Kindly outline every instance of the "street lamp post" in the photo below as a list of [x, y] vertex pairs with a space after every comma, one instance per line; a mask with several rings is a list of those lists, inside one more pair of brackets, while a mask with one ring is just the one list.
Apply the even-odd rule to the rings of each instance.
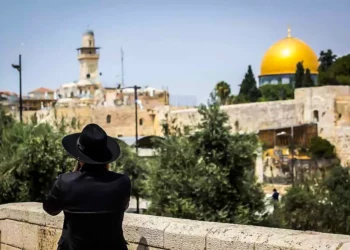
[[18, 70], [19, 72], [19, 100], [20, 108], [19, 106], [20, 116], [20, 121], [22, 124], [23, 120], [22, 111], [23, 107], [22, 94], [22, 70], [21, 55], [19, 55], [19, 63], [18, 65], [12, 64], [12, 67]]
[[[137, 145], [138, 137], [138, 111], [137, 107], [138, 103], [138, 99], [137, 90], [140, 89], [141, 89], [141, 87], [134, 85], [136, 86], [124, 87], [120, 89], [129, 89], [133, 88], [134, 90], [135, 112], [135, 138], [136, 142], [135, 143], [136, 153], [138, 156], [138, 149]], [[121, 85], [117, 86], [120, 87], [120, 86]]]
[[277, 136], [286, 136], [290, 137], [291, 141], [290, 146], [292, 147], [290, 147], [292, 152], [291, 153], [292, 158], [291, 161], [292, 174], [291, 172], [292, 179], [292, 183], [293, 187], [295, 183], [294, 168], [294, 140], [293, 135], [291, 135], [283, 131], [283, 132], [277, 134]]

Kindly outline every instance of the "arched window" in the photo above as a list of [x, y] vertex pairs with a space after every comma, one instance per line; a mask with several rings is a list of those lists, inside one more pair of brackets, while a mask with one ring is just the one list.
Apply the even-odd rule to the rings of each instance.
[[106, 120], [107, 123], [111, 123], [111, 115], [107, 115]]
[[319, 122], [319, 112], [316, 110], [313, 111], [313, 116], [314, 122]]
[[89, 45], [91, 48], [92, 44], [92, 41], [90, 39], [89, 41]]
[[143, 118], [139, 119], [139, 125], [142, 126], [143, 124], [143, 119], [141, 119]]

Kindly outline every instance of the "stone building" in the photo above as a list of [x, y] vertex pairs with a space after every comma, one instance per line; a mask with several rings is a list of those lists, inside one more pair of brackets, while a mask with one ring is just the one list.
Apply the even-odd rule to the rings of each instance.
[[99, 79], [100, 74], [98, 69], [99, 57], [99, 49], [101, 48], [95, 46], [95, 39], [94, 32], [90, 30], [84, 33], [82, 39], [82, 43], [81, 47], [77, 49], [78, 53], [77, 59], [78, 59], [80, 67], [79, 80], [64, 84], [57, 90], [57, 94], [59, 98], [57, 102], [57, 107], [64, 107], [62, 108], [80, 106], [101, 105], [103, 101], [104, 97], [103, 88], [101, 83]]

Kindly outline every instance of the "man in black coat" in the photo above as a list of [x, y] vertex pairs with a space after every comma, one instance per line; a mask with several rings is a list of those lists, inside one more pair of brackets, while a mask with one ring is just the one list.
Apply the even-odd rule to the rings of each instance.
[[70, 155], [78, 160], [77, 167], [73, 172], [60, 175], [56, 180], [51, 190], [43, 204], [43, 209], [49, 214], [53, 216], [57, 215], [63, 211], [65, 217], [62, 231], [62, 235], [58, 243], [58, 250], [86, 250], [93, 249], [110, 250], [127, 250], [127, 244], [123, 236], [122, 225], [125, 210], [128, 208], [130, 198], [131, 186], [130, 180], [127, 176], [113, 172], [108, 169], [109, 163], [115, 161], [120, 155], [120, 148], [115, 139], [108, 136], [102, 128], [95, 124], [90, 124], [85, 127], [81, 133], [72, 134], [63, 138], [62, 143], [64, 148]]

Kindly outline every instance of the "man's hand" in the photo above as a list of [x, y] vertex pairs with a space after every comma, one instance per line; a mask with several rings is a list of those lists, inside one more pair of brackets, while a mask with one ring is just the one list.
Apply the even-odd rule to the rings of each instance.
[[75, 172], [80, 171], [81, 167], [80, 163], [77, 161], [77, 163], [74, 169], [73, 168], [73, 172]]

